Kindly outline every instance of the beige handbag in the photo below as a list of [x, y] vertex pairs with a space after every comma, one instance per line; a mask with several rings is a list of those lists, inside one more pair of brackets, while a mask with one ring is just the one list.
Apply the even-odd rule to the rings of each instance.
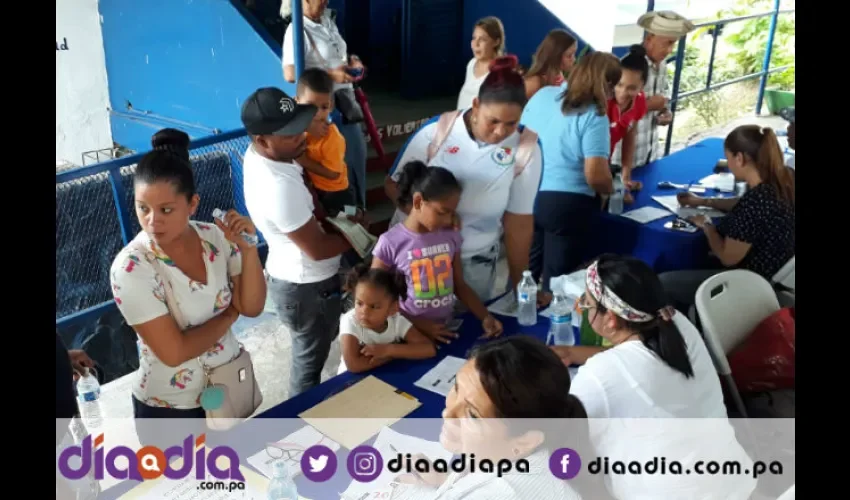
[[[223, 396], [221, 406], [214, 410], [206, 410], [207, 427], [213, 430], [226, 430], [252, 415], [262, 403], [263, 397], [255, 377], [252, 361], [249, 352], [240, 344], [240, 352], [238, 356], [226, 364], [211, 369], [197, 358], [205, 375], [205, 390], [219, 390]], [[174, 296], [171, 283], [164, 272], [158, 259], [148, 250], [143, 248], [144, 254], [153, 265], [163, 282], [166, 302], [172, 316], [180, 329], [184, 330], [186, 325]]]

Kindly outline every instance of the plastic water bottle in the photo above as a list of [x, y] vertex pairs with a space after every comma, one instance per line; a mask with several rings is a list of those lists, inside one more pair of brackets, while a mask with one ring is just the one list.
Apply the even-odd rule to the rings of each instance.
[[519, 324], [525, 326], [532, 326], [536, 324], [537, 320], [537, 299], [538, 287], [531, 274], [531, 271], [527, 270], [523, 272], [523, 277], [517, 288], [517, 316]]
[[289, 473], [287, 467], [287, 463], [283, 460], [276, 460], [272, 465], [272, 473], [273, 477], [268, 486], [267, 495], [267, 500], [298, 500], [299, 498], [296, 485]]
[[549, 337], [554, 345], [567, 346], [571, 346], [575, 344], [575, 339], [572, 321], [572, 308], [567, 298], [563, 296], [560, 292], [555, 292], [550, 308], [551, 310]]
[[613, 184], [613, 193], [610, 195], [608, 203], [608, 210], [610, 214], [618, 215], [623, 213], [624, 205], [625, 187], [620, 174], [618, 174], [614, 177]]
[[89, 431], [99, 427], [102, 423], [101, 411], [99, 398], [101, 392], [101, 388], [96, 376], [90, 372], [88, 368], [84, 368], [84, 372], [78, 381], [76, 386], [78, 403], [80, 414], [84, 424]]
[[[259, 242], [259, 237], [255, 234], [251, 234], [246, 231], [242, 231], [240, 235], [248, 244], [252, 246], [256, 246]], [[215, 208], [212, 213], [213, 217], [217, 219], [221, 222], [226, 226], [225, 218], [226, 212], [218, 208]]]

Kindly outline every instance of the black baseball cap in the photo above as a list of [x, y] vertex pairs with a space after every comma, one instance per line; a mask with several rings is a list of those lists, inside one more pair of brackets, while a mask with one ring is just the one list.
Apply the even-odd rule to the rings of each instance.
[[249, 135], [267, 135], [290, 136], [302, 134], [308, 127], [318, 110], [316, 106], [299, 104], [279, 88], [267, 87], [259, 89], [250, 95], [243, 105], [241, 112], [241, 120]]

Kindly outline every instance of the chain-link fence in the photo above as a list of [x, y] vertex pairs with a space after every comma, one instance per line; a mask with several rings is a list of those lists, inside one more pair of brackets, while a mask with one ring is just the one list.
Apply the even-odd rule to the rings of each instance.
[[[71, 170], [57, 174], [56, 195], [56, 259], [57, 277], [56, 320], [80, 311], [112, 301], [109, 279], [109, 269], [117, 253], [141, 231], [134, 206], [133, 174], [142, 153], [112, 161]], [[200, 201], [195, 220], [211, 222], [213, 208], [233, 208], [246, 215], [243, 190], [242, 159], [250, 141], [242, 130], [195, 141], [189, 151]]]

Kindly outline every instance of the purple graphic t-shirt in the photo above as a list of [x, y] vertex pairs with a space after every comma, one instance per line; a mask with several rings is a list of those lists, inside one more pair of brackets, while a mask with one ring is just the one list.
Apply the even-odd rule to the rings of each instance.
[[428, 233], [415, 233], [401, 224], [397, 224], [380, 237], [373, 251], [373, 256], [392, 268], [400, 271], [406, 276], [408, 288], [408, 299], [400, 304], [401, 309], [409, 315], [435, 321], [447, 321], [453, 316], [454, 297], [453, 274], [453, 260], [461, 245], [461, 237], [459, 231], [445, 230]]

